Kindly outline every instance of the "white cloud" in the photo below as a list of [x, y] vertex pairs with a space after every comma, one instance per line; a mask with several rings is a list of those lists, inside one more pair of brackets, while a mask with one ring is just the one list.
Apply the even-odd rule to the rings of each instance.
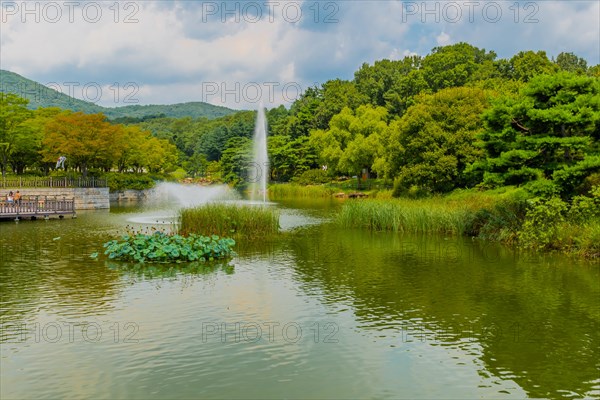
[[[274, 12], [272, 22], [264, 9], [262, 21], [252, 23], [254, 15], [227, 16], [222, 23], [219, 9], [214, 15], [207, 15], [207, 2], [191, 1], [159, 2], [121, 2], [118, 17], [114, 13], [114, 2], [92, 3], [103, 5], [102, 18], [93, 24], [83, 13], [83, 5], [74, 9], [72, 23], [65, 8], [60, 21], [48, 23], [40, 9], [40, 23], [34, 21], [35, 16], [4, 7], [0, 22], [0, 67], [42, 82], [96, 82], [103, 87], [134, 82], [140, 87], [139, 104], [184, 102], [203, 100], [236, 108], [254, 108], [257, 104], [244, 98], [244, 93], [207, 97], [205, 89], [213, 84], [230, 91], [256, 84], [266, 89], [264, 103], [283, 104], [295, 97], [269, 88], [270, 82], [304, 88], [335, 78], [351, 79], [355, 70], [364, 62], [370, 63], [383, 58], [399, 59], [407, 55], [426, 54], [435, 46], [464, 41], [495, 51], [502, 57], [509, 57], [522, 49], [546, 50], [550, 56], [570, 50], [594, 64], [600, 62], [599, 36], [600, 32], [600, 2], [572, 1], [547, 1], [534, 3], [538, 9], [526, 9], [522, 2], [517, 16], [511, 3], [502, 3], [502, 17], [495, 22], [476, 8], [471, 20], [467, 9], [462, 10], [461, 18], [439, 6], [439, 15], [428, 15], [421, 10], [406, 10], [406, 4], [398, 1], [366, 2], [305, 2], [301, 21], [295, 23], [283, 14], [281, 7]], [[109, 90], [99, 104], [115, 105]], [[124, 23], [124, 19], [133, 12], [136, 23]], [[526, 23], [527, 16], [538, 23]]]
[[439, 46], [443, 46], [447, 45], [451, 43], [450, 37], [447, 33], [443, 32], [441, 32], [436, 38], [437, 45]]

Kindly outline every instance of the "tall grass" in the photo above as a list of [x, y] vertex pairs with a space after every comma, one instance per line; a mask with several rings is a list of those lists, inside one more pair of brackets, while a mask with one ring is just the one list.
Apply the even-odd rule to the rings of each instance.
[[273, 184], [268, 188], [270, 198], [283, 198], [281, 199], [290, 198], [317, 197], [330, 197], [335, 193], [335, 189], [324, 185], [304, 186], [293, 184]]
[[[457, 191], [445, 196], [422, 199], [383, 199], [353, 200], [345, 202], [337, 217], [337, 223], [344, 227], [354, 227], [380, 231], [390, 231], [406, 233], [418, 233], [464, 235], [516, 245], [521, 247], [560, 251], [592, 259], [600, 259], [600, 218], [589, 218], [582, 222], [559, 218], [558, 225], [551, 225], [553, 235], [535, 235], [523, 242], [526, 231], [525, 221], [530, 220], [531, 204], [528, 200], [531, 196], [522, 190], [511, 188], [504, 188], [500, 190], [479, 192], [471, 190]], [[554, 209], [547, 211], [552, 215]], [[540, 227], [544, 231], [549, 229]]]
[[569, 252], [590, 259], [600, 259], [600, 220], [589, 220], [587, 223], [579, 224], [568, 222], [561, 224], [554, 239], [551, 243], [553, 249]]
[[[463, 235], [467, 234], [478, 235], [481, 230], [485, 231], [490, 237], [501, 234], [507, 237], [513, 232], [505, 232], [501, 230], [521, 220], [517, 205], [523, 204], [520, 198], [523, 192], [510, 188], [502, 191], [479, 192], [472, 190], [457, 191], [443, 197], [439, 196], [423, 199], [413, 199], [401, 198], [397, 199], [377, 198], [372, 200], [350, 201], [346, 202], [337, 217], [337, 222], [341, 225], [347, 227], [361, 227], [373, 230], [383, 230], [412, 233], [437, 233]], [[499, 227], [489, 223], [497, 220], [501, 221]]]
[[180, 221], [179, 234], [186, 235], [192, 233], [206, 235], [215, 235], [230, 237], [242, 236], [251, 238], [258, 237], [262, 237], [277, 233], [279, 229], [279, 211], [273, 208], [258, 206], [245, 206], [230, 204], [209, 204], [199, 207], [180, 210]]
[[337, 217], [337, 222], [345, 227], [359, 227], [380, 231], [384, 230], [407, 233], [438, 233], [464, 235], [470, 227], [474, 215], [467, 207], [454, 207], [429, 201], [405, 200], [374, 200], [349, 201], [345, 203]]
[[373, 193], [373, 197], [377, 199], [384, 200], [389, 200], [393, 198], [393, 190], [387, 190], [383, 189], [385, 190], [374, 191]]

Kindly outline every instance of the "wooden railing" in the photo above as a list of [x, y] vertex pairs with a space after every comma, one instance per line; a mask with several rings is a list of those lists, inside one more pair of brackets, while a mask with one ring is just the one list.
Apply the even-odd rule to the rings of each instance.
[[15, 202], [10, 203], [4, 198], [0, 200], [0, 217], [14, 217], [43, 216], [75, 214], [75, 198], [68, 199], [64, 197], [60, 198], [55, 196], [25, 196]]
[[0, 180], [0, 187], [7, 188], [100, 188], [107, 187], [107, 183], [106, 179], [90, 178], [86, 179], [80, 178], [65, 178], [50, 177], [46, 178], [38, 178], [34, 179], [24, 178], [13, 178]]

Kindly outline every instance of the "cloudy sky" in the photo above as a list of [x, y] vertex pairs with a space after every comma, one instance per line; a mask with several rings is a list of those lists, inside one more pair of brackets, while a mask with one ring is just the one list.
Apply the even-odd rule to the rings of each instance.
[[118, 106], [130, 104], [168, 104], [191, 101], [204, 101], [237, 109], [256, 108], [261, 101], [267, 106], [290, 103], [307, 87], [337, 78], [350, 79], [361, 64], [385, 58], [398, 59], [410, 54], [426, 55], [433, 47], [464, 41], [497, 53], [500, 58], [509, 57], [522, 50], [544, 50], [551, 58], [563, 51], [574, 52], [593, 65], [600, 63], [600, 1], [544, 1], [528, 2], [476, 0], [454, 1], [243, 1], [74, 1], [0, 1], [0, 68], [12, 71], [72, 95], [106, 106]]

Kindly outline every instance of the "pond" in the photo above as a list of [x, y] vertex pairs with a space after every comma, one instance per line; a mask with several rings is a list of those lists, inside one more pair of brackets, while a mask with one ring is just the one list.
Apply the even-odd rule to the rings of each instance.
[[0, 398], [452, 398], [600, 397], [600, 335], [600, 265], [555, 255], [524, 254], [505, 247], [466, 238], [435, 236], [414, 236], [340, 229], [328, 221], [338, 202], [328, 200], [281, 201], [283, 234], [275, 240], [237, 243], [237, 256], [229, 262], [208, 266], [140, 269], [88, 256], [102, 250], [102, 244], [122, 232], [126, 225], [149, 223], [156, 215], [135, 207], [79, 213], [77, 219], [0, 223], [1, 361], [2, 380]]

